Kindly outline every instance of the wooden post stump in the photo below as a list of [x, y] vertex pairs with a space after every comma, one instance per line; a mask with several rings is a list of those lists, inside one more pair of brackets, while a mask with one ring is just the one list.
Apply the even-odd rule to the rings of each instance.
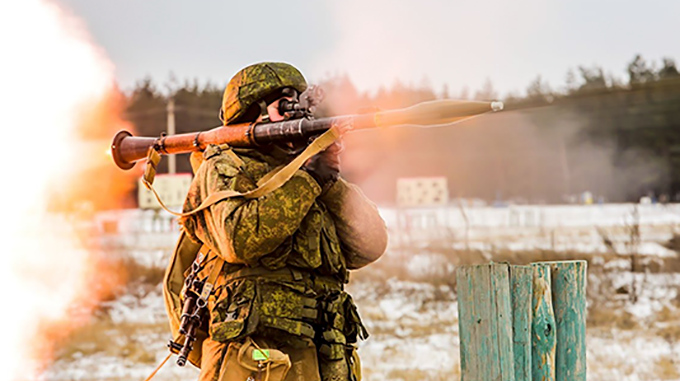
[[461, 343], [460, 348], [461, 356], [462, 380], [472, 381], [487, 380], [510, 381], [514, 380], [514, 363], [512, 345], [512, 314], [509, 281], [509, 264], [491, 264], [458, 268], [456, 273], [458, 298], [459, 324]]
[[458, 300], [461, 366], [462, 380], [473, 381], [479, 380], [554, 381], [586, 381], [585, 319], [586, 309], [586, 273], [587, 263], [582, 261], [534, 263], [530, 266], [515, 266], [493, 263], [481, 265], [459, 267], [456, 272]]
[[510, 266], [510, 272], [513, 324], [513, 349], [515, 376], [515, 381], [531, 381], [532, 351], [532, 299], [533, 269], [529, 266]]
[[532, 379], [535, 381], [555, 381], [555, 364], [556, 330], [553, 310], [551, 285], [550, 267], [536, 262], [533, 266], [532, 319]]
[[550, 266], [552, 283], [552, 294], [554, 313], [556, 324], [557, 344], [555, 358], [555, 364], [556, 380], [586, 381], [586, 277], [587, 261], [566, 261], [564, 262], [545, 262]]

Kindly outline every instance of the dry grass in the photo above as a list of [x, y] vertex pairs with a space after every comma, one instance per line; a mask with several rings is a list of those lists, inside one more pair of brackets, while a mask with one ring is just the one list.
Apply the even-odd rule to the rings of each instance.
[[663, 245], [667, 248], [674, 251], [679, 252], [680, 252], [680, 234], [676, 233], [673, 233], [673, 236]]
[[164, 276], [164, 269], [141, 264], [128, 256], [118, 255], [104, 255], [97, 259], [95, 264], [98, 269], [96, 287], [100, 287], [103, 291], [96, 293], [99, 301], [98, 307], [88, 323], [77, 328], [56, 343], [56, 354], [59, 359], [70, 360], [76, 357], [98, 354], [132, 359], [136, 362], [143, 363], [152, 363], [156, 361], [155, 354], [145, 351], [149, 341], [166, 340], [168, 335], [168, 328], [165, 322], [158, 324], [114, 323], [109, 317], [108, 310], [111, 306], [110, 302], [125, 294], [145, 294], [150, 290], [158, 288]]
[[656, 315], [656, 322], [676, 322], [680, 321], [680, 316], [677, 308], [672, 307], [674, 306], [665, 305]]
[[591, 328], [616, 328], [624, 330], [634, 330], [640, 328], [640, 324], [635, 316], [626, 311], [617, 308], [613, 308], [610, 306], [603, 306], [599, 307], [591, 307], [588, 312], [587, 319], [587, 326]]
[[[545, 250], [536, 250], [514, 251], [503, 249], [497, 249], [491, 252], [476, 250], [462, 250], [446, 249], [439, 247], [432, 247], [428, 249], [404, 248], [388, 253], [378, 261], [370, 266], [352, 273], [352, 279], [358, 281], [384, 281], [391, 278], [407, 281], [424, 282], [436, 285], [446, 285], [456, 290], [455, 268], [460, 266], [489, 263], [491, 261], [500, 263], [504, 262], [516, 265], [525, 265], [535, 262], [570, 260], [585, 260], [589, 263], [588, 268], [589, 273], [598, 273], [604, 270], [602, 264], [621, 257], [611, 254], [597, 254], [577, 252], [560, 252]], [[411, 255], [400, 254], [399, 251], [420, 255], [425, 254], [436, 257], [439, 262], [435, 263], [431, 269], [414, 273], [410, 270], [409, 265]], [[597, 264], [592, 260], [598, 256]]]
[[148, 266], [142, 264], [130, 258], [122, 259], [116, 265], [125, 273], [128, 280], [128, 284], [138, 284], [155, 286], [161, 283], [163, 279], [165, 269], [160, 267]]
[[678, 361], [668, 357], [663, 357], [658, 360], [655, 364], [655, 378], [659, 380], [676, 380], [680, 377], [680, 373]]
[[672, 306], [667, 305], [655, 315], [655, 331], [656, 335], [663, 338], [670, 343], [676, 343], [680, 342], [680, 310], [678, 306], [670, 305]]
[[[402, 322], [400, 325], [380, 324], [382, 323], [373, 324], [369, 327], [370, 334], [376, 337], [398, 337], [407, 335], [408, 339], [425, 338], [451, 331], [451, 325], [458, 325], [457, 319], [452, 321], [438, 321], [426, 324], [410, 324], [406, 325]], [[380, 322], [380, 320], [371, 320], [373, 322]], [[369, 320], [366, 316], [365, 321], [369, 321]]]
[[75, 330], [68, 337], [58, 344], [57, 357], [61, 360], [70, 360], [76, 357], [100, 354], [117, 357], [130, 358], [139, 363], [152, 363], [156, 360], [155, 353], [151, 353], [146, 350], [147, 343], [150, 337], [160, 339], [167, 335], [167, 324], [141, 324], [125, 323], [115, 324], [107, 319], [93, 321], [89, 324]]
[[386, 379], [396, 381], [419, 381], [423, 380], [436, 381], [454, 381], [460, 379], [460, 375], [455, 372], [450, 372], [446, 373], [442, 372], [428, 371], [416, 369], [396, 369], [389, 372]]
[[666, 340], [671, 343], [676, 343], [680, 342], [680, 321], [676, 320], [673, 324], [664, 324], [659, 327], [656, 332], [658, 336], [662, 337]]
[[680, 254], [675, 257], [665, 258], [661, 258], [658, 264], [658, 269], [654, 268], [650, 269], [652, 273], [653, 272], [657, 272], [662, 273], [662, 272], [671, 273], [680, 273]]

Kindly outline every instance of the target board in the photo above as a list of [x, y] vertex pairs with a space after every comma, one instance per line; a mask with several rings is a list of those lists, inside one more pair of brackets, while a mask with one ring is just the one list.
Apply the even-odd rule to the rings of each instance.
[[[182, 207], [193, 177], [189, 174], [176, 174], [172, 175], [166, 174], [160, 174], [155, 177], [153, 186], [156, 191], [165, 205], [169, 207]], [[140, 179], [138, 183], [138, 201], [140, 209], [161, 209], [160, 205], [151, 191], [147, 189]]]
[[399, 178], [397, 181], [397, 202], [398, 206], [406, 207], [423, 206], [430, 206], [443, 205], [447, 204], [449, 196], [447, 181], [446, 177], [429, 177]]

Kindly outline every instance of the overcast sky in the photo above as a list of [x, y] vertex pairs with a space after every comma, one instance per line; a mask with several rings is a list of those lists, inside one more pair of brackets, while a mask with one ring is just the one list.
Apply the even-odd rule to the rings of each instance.
[[502, 96], [511, 91], [522, 93], [539, 74], [554, 88], [563, 87], [567, 70], [582, 65], [598, 65], [624, 80], [626, 64], [638, 53], [658, 64], [663, 56], [680, 59], [680, 1], [676, 0], [552, 0], [495, 0], [473, 1], [449, 0], [335, 0], [239, 1], [195, 0], [56, 0], [83, 20], [96, 43], [104, 49], [116, 67], [116, 76], [122, 88], [128, 91], [138, 79], [148, 75], [160, 82], [166, 81], [172, 71], [180, 80], [197, 78], [222, 85], [243, 66], [262, 60], [287, 61], [299, 67], [312, 83], [335, 73], [347, 73], [360, 90], [374, 90], [381, 86], [391, 86], [397, 77], [406, 84], [430, 83], [438, 92], [446, 84], [453, 96], [466, 86], [474, 93], [488, 77]]

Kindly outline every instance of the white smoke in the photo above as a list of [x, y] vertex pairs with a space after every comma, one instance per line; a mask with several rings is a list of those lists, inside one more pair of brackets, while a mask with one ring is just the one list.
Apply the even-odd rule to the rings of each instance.
[[3, 58], [0, 65], [0, 123], [3, 127], [3, 146], [0, 150], [3, 184], [0, 190], [4, 223], [0, 235], [0, 287], [3, 291], [3, 311], [0, 315], [0, 328], [3, 332], [3, 344], [0, 348], [0, 367], [3, 380], [40, 379], [40, 371], [52, 357], [50, 337], [35, 337], [52, 324], [70, 326], [72, 303], [89, 292], [91, 286], [83, 283], [88, 269], [88, 254], [81, 246], [66, 217], [47, 213], [47, 202], [49, 193], [66, 189], [71, 185], [63, 180], [65, 175], [86, 158], [75, 154], [77, 127], [87, 106], [107, 92], [113, 82], [113, 66], [92, 43], [77, 19], [61, 10], [55, 3], [38, 0], [0, 1], [0, 35]]

